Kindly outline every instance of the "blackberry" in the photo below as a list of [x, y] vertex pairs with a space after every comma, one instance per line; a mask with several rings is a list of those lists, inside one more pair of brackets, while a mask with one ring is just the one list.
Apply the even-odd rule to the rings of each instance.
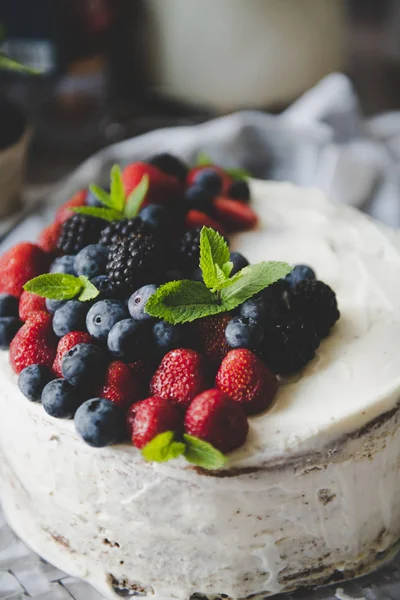
[[129, 238], [122, 238], [110, 247], [109, 252], [109, 259], [107, 264], [106, 271], [111, 283], [117, 291], [126, 294], [134, 291], [144, 284], [151, 283], [158, 280], [162, 268], [164, 256], [163, 248], [153, 235], [145, 236], [138, 234]]
[[261, 357], [267, 365], [273, 372], [284, 375], [289, 375], [305, 367], [314, 357], [320, 342], [319, 338], [312, 325], [295, 316], [286, 316], [278, 319], [274, 322], [271, 322], [265, 330], [264, 340], [261, 346], [260, 351]]
[[187, 175], [189, 170], [186, 164], [180, 159], [169, 153], [161, 153], [150, 157], [146, 162], [156, 167], [165, 173], [174, 176], [182, 182], [185, 182]]
[[188, 229], [181, 239], [179, 245], [179, 254], [180, 262], [184, 270], [188, 272], [192, 272], [199, 266], [200, 252], [200, 236], [201, 228]]
[[135, 217], [130, 219], [125, 218], [118, 221], [114, 221], [110, 223], [102, 230], [99, 242], [101, 244], [108, 247], [122, 239], [130, 237], [135, 234], [147, 235], [151, 234], [153, 230], [151, 226], [139, 217]]
[[331, 328], [340, 317], [335, 293], [328, 285], [321, 281], [317, 280], [306, 279], [297, 284], [295, 288], [290, 294], [289, 301], [293, 312], [313, 325], [318, 335], [322, 338], [327, 336]]
[[76, 214], [63, 223], [60, 235], [57, 244], [58, 248], [67, 254], [72, 255], [77, 254], [80, 250], [89, 245], [98, 243], [102, 228], [104, 227], [104, 220], [81, 214]]

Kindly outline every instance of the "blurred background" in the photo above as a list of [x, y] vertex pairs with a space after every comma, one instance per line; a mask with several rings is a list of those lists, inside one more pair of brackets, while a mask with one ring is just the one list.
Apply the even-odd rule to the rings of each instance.
[[[20, 153], [30, 141], [25, 182], [31, 185], [47, 184], [58, 180], [91, 154], [108, 145], [160, 127], [202, 123], [215, 117], [243, 109], [256, 109], [278, 115], [327, 74], [338, 71], [348, 75], [356, 91], [363, 114], [367, 116], [400, 109], [400, 0], [0, 0], [0, 19], [3, 51], [8, 55], [41, 72], [39, 77], [0, 71], [0, 172], [2, 167], [2, 154], [25, 135]], [[22, 108], [25, 119], [16, 107]]]

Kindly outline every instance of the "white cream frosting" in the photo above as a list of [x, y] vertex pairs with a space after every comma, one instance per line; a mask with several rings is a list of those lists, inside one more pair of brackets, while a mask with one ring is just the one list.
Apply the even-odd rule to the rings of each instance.
[[[19, 391], [5, 352], [0, 355], [1, 390], [0, 401], [0, 494], [7, 517], [20, 536], [39, 553], [69, 573], [89, 580], [109, 599], [116, 598], [109, 585], [110, 577], [139, 584], [153, 600], [187, 600], [196, 592], [209, 595], [226, 594], [234, 600], [256, 593], [255, 600], [269, 594], [327, 578], [336, 570], [362, 572], [379, 560], [379, 553], [388, 553], [400, 535], [400, 445], [399, 412], [394, 411], [400, 396], [400, 301], [395, 293], [400, 272], [400, 236], [353, 210], [328, 204], [318, 192], [281, 184], [253, 182], [253, 206], [260, 216], [259, 230], [238, 235], [233, 242], [251, 261], [275, 259], [309, 263], [337, 291], [342, 318], [302, 376], [283, 386], [271, 412], [250, 418], [250, 436], [245, 446], [232, 454], [227, 467], [249, 469], [227, 478], [200, 475], [181, 459], [165, 464], [145, 463], [136, 449], [127, 445], [91, 449], [77, 437], [72, 421], [56, 420], [46, 415], [41, 406], [28, 402]], [[359, 437], [355, 431], [390, 410], [391, 417]], [[279, 469], [258, 468], [274, 462], [282, 463]]]

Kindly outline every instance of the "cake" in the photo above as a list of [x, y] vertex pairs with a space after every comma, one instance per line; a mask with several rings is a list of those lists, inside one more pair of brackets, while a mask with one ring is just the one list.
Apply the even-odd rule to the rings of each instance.
[[87, 580], [109, 600], [133, 596], [164, 600], [261, 600], [277, 593], [348, 579], [369, 572], [396, 553], [400, 536], [400, 411], [400, 302], [397, 282], [400, 275], [400, 235], [350, 207], [331, 205], [320, 192], [287, 184], [251, 180], [252, 206], [260, 221], [255, 229], [233, 234], [230, 246], [254, 263], [264, 259], [310, 265], [336, 293], [342, 316], [303, 371], [283, 378], [272, 408], [248, 418], [250, 426], [246, 443], [227, 455], [227, 461], [220, 469], [208, 470], [190, 464], [182, 457], [164, 463], [146, 462], [137, 448], [125, 443], [95, 449], [83, 443], [71, 420], [51, 418], [38, 403], [28, 402], [21, 393], [6, 350], [1, 354], [0, 497], [7, 520], [19, 536], [41, 556], [69, 574]]

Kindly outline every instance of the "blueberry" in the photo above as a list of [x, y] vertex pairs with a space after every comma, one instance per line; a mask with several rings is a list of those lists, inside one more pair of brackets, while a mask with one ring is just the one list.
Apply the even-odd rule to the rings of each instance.
[[35, 402], [40, 402], [43, 390], [48, 383], [54, 379], [54, 375], [50, 369], [44, 365], [32, 364], [23, 369], [19, 374], [18, 385], [21, 391], [28, 400]]
[[66, 256], [59, 257], [54, 260], [50, 268], [50, 273], [65, 273], [69, 274], [76, 275], [76, 270], [75, 272], [74, 264], [75, 256], [71, 255], [64, 255]]
[[87, 444], [94, 447], [102, 447], [114, 444], [122, 439], [125, 434], [125, 423], [124, 414], [121, 408], [111, 401], [103, 398], [93, 398], [83, 403], [78, 409], [75, 415], [74, 421], [76, 430]]
[[76, 345], [65, 353], [61, 362], [61, 371], [64, 378], [73, 386], [81, 386], [86, 389], [95, 387], [96, 383], [101, 379], [106, 362], [102, 349], [94, 345], [81, 343]]
[[250, 318], [239, 316], [233, 318], [228, 324], [225, 331], [226, 340], [229, 346], [233, 348], [247, 348], [252, 349], [257, 347], [261, 342], [264, 336], [264, 331], [258, 322]]
[[14, 317], [0, 317], [0, 349], [6, 349], [9, 347], [12, 340], [20, 328], [22, 324], [18, 318]]
[[111, 299], [97, 301], [90, 309], [86, 318], [86, 326], [89, 333], [96, 339], [102, 341], [106, 341], [108, 335], [113, 326], [118, 322], [128, 317], [128, 312], [124, 303], [120, 301]]
[[129, 312], [132, 318], [139, 321], [147, 321], [155, 319], [149, 315], [145, 312], [145, 308], [146, 304], [149, 299], [157, 290], [158, 286], [154, 284], [149, 284], [140, 288], [133, 293], [130, 297], [128, 301], [128, 306]]
[[266, 316], [268, 308], [267, 302], [266, 298], [261, 295], [257, 295], [243, 303], [240, 308], [240, 312], [241, 316], [252, 319], [256, 320], [263, 321]]
[[80, 392], [72, 385], [64, 379], [55, 379], [51, 381], [44, 387], [41, 398], [43, 407], [50, 416], [57, 418], [72, 418], [83, 400]]
[[105, 299], [115, 299], [118, 297], [118, 293], [108, 276], [104, 275], [99, 275], [91, 279], [91, 283], [97, 288], [100, 293], [96, 299], [97, 301]]
[[110, 353], [117, 358], [123, 359], [128, 362], [133, 362], [137, 360], [142, 356], [145, 349], [148, 335], [147, 330], [144, 323], [130, 318], [117, 322], [112, 328], [109, 333], [107, 342]]
[[18, 309], [19, 303], [18, 299], [14, 296], [8, 294], [2, 293], [0, 296], [0, 317], [18, 317]]
[[85, 202], [87, 206], [98, 207], [103, 207], [103, 206], [101, 202], [97, 197], [90, 189], [88, 189]]
[[45, 301], [46, 307], [48, 311], [50, 314], [54, 314], [56, 310], [60, 308], [65, 305], [67, 301], [65, 300], [56, 300], [47, 298]]
[[196, 185], [202, 187], [208, 191], [214, 196], [220, 194], [222, 187], [222, 180], [220, 176], [215, 169], [211, 168], [205, 168], [198, 171], [195, 176], [193, 181]]
[[185, 162], [184, 162], [179, 158], [167, 152], [166, 152], [151, 156], [146, 162], [155, 166], [160, 170], [169, 175], [171, 175], [179, 179], [183, 183], [185, 182], [189, 169]]
[[241, 179], [232, 183], [228, 191], [228, 196], [233, 199], [240, 200], [247, 203], [250, 199], [250, 189], [248, 184], [246, 180]]
[[241, 253], [237, 252], [231, 252], [230, 255], [230, 260], [233, 264], [233, 268], [231, 274], [231, 276], [235, 274], [241, 270], [242, 269], [249, 265], [248, 261]]
[[85, 331], [85, 321], [89, 306], [85, 302], [81, 302], [77, 300], [68, 301], [55, 311], [53, 318], [53, 330], [58, 337], [62, 337], [68, 333], [74, 331]]
[[196, 184], [189, 187], [185, 192], [184, 199], [186, 204], [189, 210], [194, 209], [205, 213], [209, 213], [212, 208], [212, 204], [213, 194], [207, 189]]
[[183, 325], [173, 325], [163, 321], [161, 321], [154, 324], [153, 329], [153, 336], [156, 348], [164, 355], [171, 350], [185, 346], [187, 328]]
[[96, 276], [104, 274], [106, 267], [108, 256], [108, 250], [105, 246], [98, 244], [90, 244], [81, 250], [75, 257], [74, 267], [77, 274], [92, 278]]
[[170, 223], [170, 219], [169, 215], [167, 211], [163, 206], [156, 204], [149, 204], [140, 211], [139, 215], [144, 222], [148, 224], [155, 229], [163, 229], [167, 227]]
[[316, 273], [312, 268], [307, 265], [300, 265], [295, 266], [291, 272], [285, 278], [285, 280], [291, 289], [294, 289], [299, 282], [306, 280], [316, 280]]

